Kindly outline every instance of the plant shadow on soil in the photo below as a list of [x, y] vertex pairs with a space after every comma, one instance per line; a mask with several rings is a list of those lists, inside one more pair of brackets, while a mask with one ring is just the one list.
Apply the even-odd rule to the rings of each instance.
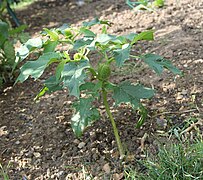
[[[137, 159], [142, 158], [144, 154], [141, 150], [141, 139], [147, 132], [148, 136], [145, 142], [145, 148], [156, 155], [157, 149], [157, 141], [164, 142], [168, 141], [167, 137], [158, 137], [157, 130], [167, 132], [171, 127], [180, 125], [183, 121], [191, 116], [198, 117], [200, 112], [196, 111], [188, 113], [184, 113], [185, 110], [196, 108], [196, 105], [192, 98], [192, 95], [198, 95], [198, 99], [202, 99], [203, 89], [202, 61], [203, 41], [203, 32], [200, 28], [202, 15], [195, 16], [198, 12], [201, 6], [197, 2], [191, 9], [191, 16], [187, 16], [187, 4], [183, 3], [181, 7], [169, 0], [168, 4], [165, 8], [153, 13], [145, 12], [135, 14], [120, 0], [114, 6], [114, 1], [99, 1], [86, 4], [83, 9], [71, 4], [73, 7], [70, 12], [69, 5], [74, 2], [72, 1], [60, 5], [53, 1], [38, 1], [31, 5], [28, 9], [17, 12], [20, 18], [28, 24], [33, 34], [39, 31], [44, 27], [57, 27], [62, 24], [68, 22], [75, 24], [94, 17], [95, 15], [104, 17], [115, 24], [109, 30], [115, 34], [119, 34], [133, 32], [139, 32], [146, 29], [153, 28], [156, 30], [154, 42], [140, 43], [136, 46], [134, 51], [144, 51], [156, 52], [173, 61], [184, 73], [184, 77], [174, 77], [165, 71], [162, 76], [157, 76], [151, 71], [145, 68], [141, 71], [132, 71], [128, 74], [123, 73], [122, 78], [117, 71], [112, 77], [112, 82], [117, 82], [125, 80], [129, 80], [136, 83], [138, 80], [147, 86], [154, 86], [157, 91], [156, 95], [152, 100], [144, 102], [148, 108], [150, 116], [141, 129], [136, 129], [135, 124], [138, 118], [138, 114], [127, 106], [116, 107], [113, 112], [121, 134], [121, 138], [128, 150], [130, 155], [128, 160], [124, 165], [119, 160], [119, 156], [110, 123], [106, 117], [103, 107], [98, 105], [102, 116], [101, 120], [97, 121], [94, 126], [87, 129], [81, 139], [77, 140], [71, 130], [70, 119], [73, 112], [71, 108], [72, 99], [65, 90], [49, 95], [44, 96], [37, 104], [33, 100], [41, 86], [39, 82], [35, 82], [30, 80], [22, 84], [18, 84], [14, 87], [8, 87], [0, 96], [0, 162], [6, 164], [9, 160], [13, 166], [9, 169], [10, 179], [21, 179], [23, 175], [30, 179], [66, 179], [80, 179], [85, 174], [90, 174], [101, 179], [113, 177], [115, 174], [120, 175], [126, 166], [137, 166]], [[166, 129], [157, 125], [157, 119], [168, 119], [168, 125]], [[174, 112], [174, 114], [155, 116], [163, 112]], [[193, 1], [186, 0], [190, 5]], [[110, 174], [106, 173], [110, 168]]]

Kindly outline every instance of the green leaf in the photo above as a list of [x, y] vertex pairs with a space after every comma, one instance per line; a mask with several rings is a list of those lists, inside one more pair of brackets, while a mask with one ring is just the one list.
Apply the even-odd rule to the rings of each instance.
[[95, 85], [95, 83], [91, 82], [87, 82], [83, 84], [80, 86], [80, 91], [86, 90], [90, 90], [89, 91], [94, 89]]
[[66, 24], [64, 24], [58, 28], [56, 30], [64, 35], [65, 35], [65, 30], [71, 27], [69, 25], [65, 23]]
[[2, 47], [2, 46], [8, 37], [8, 31], [9, 27], [7, 23], [3, 22], [0, 21], [0, 47]]
[[54, 30], [50, 30], [46, 28], [44, 28], [44, 30], [47, 34], [47, 36], [48, 34], [53, 41], [58, 41], [59, 40], [59, 36], [57, 32]]
[[170, 61], [165, 59], [161, 56], [154, 54], [147, 54], [143, 56], [142, 57], [142, 58], [146, 64], [148, 64], [149, 67], [153, 69], [156, 73], [160, 75], [163, 71], [164, 68], [168, 69], [170, 71], [175, 74], [181, 75], [182, 73], [181, 71], [174, 66], [172, 64]]
[[84, 36], [93, 37], [97, 36], [96, 35], [95, 33], [85, 27], [81, 27], [83, 28], [80, 28], [80, 33], [84, 34]]
[[60, 59], [60, 55], [59, 54], [54, 52], [49, 52], [51, 53], [46, 53], [41, 56], [35, 61], [29, 61], [24, 64], [21, 68], [21, 72], [16, 81], [16, 82], [21, 81], [19, 82], [23, 82], [30, 76], [34, 78], [34, 79], [38, 79], [43, 73], [45, 69], [51, 60], [52, 61], [54, 59]]
[[62, 90], [63, 86], [62, 85], [62, 80], [57, 79], [56, 76], [53, 76], [49, 77], [44, 83], [46, 88], [47, 86], [48, 90], [48, 93], [54, 92], [60, 90]]
[[131, 45], [135, 44], [137, 41], [144, 40], [154, 40], [153, 31], [151, 30], [147, 31], [146, 31], [139, 33], [141, 34], [137, 34], [134, 38], [131, 43]]
[[15, 57], [16, 59], [15, 55], [15, 51], [13, 45], [10, 41], [5, 41], [5, 42], [3, 47], [4, 53], [7, 59], [7, 63], [11, 65], [13, 65], [15, 62]]
[[75, 109], [76, 107], [76, 112], [71, 119], [71, 125], [74, 132], [77, 137], [81, 137], [82, 134], [86, 127], [91, 125], [94, 121], [98, 120], [100, 116], [99, 111], [95, 108], [92, 107], [92, 101], [95, 99], [91, 97], [88, 98], [80, 98], [78, 103], [74, 104]]
[[91, 44], [94, 39], [95, 38], [89, 37], [84, 37], [84, 38], [76, 40], [73, 47], [74, 50], [77, 50], [83, 47]]
[[125, 81], [127, 82], [123, 82], [114, 88], [114, 92], [113, 97], [117, 105], [121, 103], [129, 103], [133, 106], [132, 107], [136, 109], [137, 108], [140, 106], [140, 99], [148, 99], [154, 96], [154, 90], [147, 88], [146, 88], [140, 84], [135, 84], [137, 85], [131, 84], [132, 83]]
[[80, 91], [87, 91], [84, 93], [89, 94], [90, 94], [94, 97], [98, 97], [99, 95], [99, 91], [102, 87], [102, 83], [103, 82], [99, 81], [96, 83], [90, 82], [86, 82], [79, 87]]
[[105, 45], [109, 43], [111, 41], [112, 42], [116, 40], [117, 40], [117, 36], [113, 35], [105, 34], [100, 34], [100, 36], [99, 34], [95, 40], [95, 42], [97, 42], [103, 45]]
[[23, 45], [17, 50], [17, 55], [19, 59], [19, 61], [20, 61], [24, 60], [29, 54], [31, 50], [32, 51], [36, 49], [37, 48], [41, 48], [43, 44], [42, 40], [39, 38], [32, 38], [34, 39], [30, 39]]
[[29, 51], [31, 51], [36, 48], [41, 48], [43, 44], [43, 43], [42, 39], [38, 37], [39, 38], [34, 38], [30, 39], [26, 42], [24, 46], [26, 46], [27, 47]]
[[65, 66], [66, 61], [61, 61], [58, 65], [56, 69], [56, 79], [60, 79], [61, 75], [61, 73], [64, 69], [64, 64]]
[[14, 35], [20, 33], [26, 29], [27, 27], [27, 25], [22, 25], [14, 29], [9, 30], [9, 35]]
[[147, 110], [144, 106], [140, 105], [139, 110], [140, 117], [137, 123], [136, 124], [136, 128], [140, 128], [143, 124], [145, 121], [147, 117], [148, 112], [147, 111]]
[[164, 0], [155, 0], [153, 3], [153, 5], [159, 8], [164, 6]]
[[44, 53], [51, 52], [53, 52], [58, 44], [58, 41], [53, 41], [47, 40], [45, 44], [43, 45], [44, 49]]
[[130, 48], [131, 48], [130, 44], [124, 44], [122, 47], [122, 49], [118, 49], [113, 51], [113, 53], [116, 63], [117, 66], [121, 67], [128, 58], [129, 60], [130, 52]]
[[108, 21], [100, 20], [97, 18], [93, 19], [92, 21], [88, 22], [83, 22], [83, 26], [88, 27], [90, 27], [97, 24], [102, 24], [106, 25], [111, 26], [111, 23]]
[[82, 84], [84, 84], [84, 80], [86, 77], [86, 73], [85, 75], [84, 69], [88, 68], [90, 67], [89, 62], [88, 60], [80, 60], [80, 62], [78, 63], [74, 62], [70, 62], [67, 64], [65, 64], [64, 69], [61, 74], [61, 76], [63, 80], [63, 87], [68, 87], [70, 95], [76, 96], [78, 99], [80, 94], [79, 86]]
[[19, 34], [18, 37], [18, 38], [22, 44], [26, 43], [30, 38], [30, 37], [29, 33], [28, 33], [23, 32]]
[[44, 95], [49, 89], [47, 87], [43, 87], [34, 99], [35, 102], [37, 100]]
[[46, 93], [50, 93], [60, 90], [62, 90], [61, 80], [56, 79], [56, 77], [54, 76], [52, 76], [48, 78], [44, 83], [44, 87], [43, 87], [35, 98], [34, 100], [36, 101], [37, 100], [41, 97]]
[[135, 33], [131, 33], [123, 36], [125, 37], [125, 38], [131, 41], [134, 41], [132, 40], [136, 37], [135, 36], [139, 35]]

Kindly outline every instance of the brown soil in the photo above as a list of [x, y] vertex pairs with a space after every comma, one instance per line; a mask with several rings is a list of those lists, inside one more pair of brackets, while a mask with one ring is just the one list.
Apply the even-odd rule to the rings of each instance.
[[[36, 35], [44, 27], [57, 27], [64, 23], [79, 25], [81, 22], [90, 20], [96, 16], [103, 19], [107, 19], [114, 23], [109, 32], [115, 34], [124, 34], [153, 28], [155, 32], [155, 41], [140, 43], [134, 50], [142, 48], [142, 52], [154, 52], [172, 60], [174, 64], [184, 72], [184, 77], [175, 76], [165, 71], [160, 77], [145, 67], [133, 68], [132, 65], [114, 73], [111, 80], [116, 82], [128, 79], [134, 83], [138, 80], [147, 86], [153, 86], [157, 91], [156, 95], [152, 100], [144, 102], [149, 109], [149, 118], [140, 130], [135, 128], [138, 117], [136, 112], [126, 106], [115, 108], [113, 112], [121, 135], [121, 139], [128, 151], [128, 158], [125, 163], [120, 161], [117, 148], [109, 121], [102, 106], [100, 108], [102, 118], [86, 131], [81, 139], [76, 139], [70, 127], [70, 119], [73, 111], [71, 107], [71, 100], [66, 91], [44, 96], [37, 104], [33, 100], [40, 88], [40, 83], [29, 80], [22, 84], [6, 88], [0, 96], [0, 163], [5, 166], [8, 162], [12, 163], [8, 173], [11, 179], [19, 179], [26, 178], [30, 180], [55, 179], [83, 179], [88, 176], [97, 179], [122, 179], [124, 169], [129, 166], [141, 168], [136, 161], [146, 154], [142, 152], [141, 139], [147, 135], [144, 145], [144, 149], [156, 154], [158, 143], [169, 141], [168, 132], [175, 128], [184, 130], [184, 123], [190, 119], [202, 120], [203, 76], [203, 2], [196, 0], [167, 0], [164, 7], [153, 12], [134, 12], [121, 0], [96, 0], [79, 7], [72, 1], [39, 0], [26, 9], [17, 12], [19, 18], [28, 25], [31, 34]], [[202, 136], [202, 126], [197, 126]], [[197, 131], [187, 132], [191, 136]]]

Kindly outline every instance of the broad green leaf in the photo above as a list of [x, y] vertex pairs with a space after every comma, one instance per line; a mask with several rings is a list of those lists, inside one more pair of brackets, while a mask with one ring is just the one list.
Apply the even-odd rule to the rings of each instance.
[[7, 63], [11, 65], [13, 65], [15, 62], [15, 57], [16, 59], [15, 55], [15, 51], [13, 45], [10, 41], [5, 41], [3, 48], [4, 49], [4, 53], [7, 59]]
[[91, 82], [87, 82], [83, 84], [80, 86], [80, 91], [87, 90], [91, 90], [95, 87], [95, 83]]
[[38, 37], [39, 38], [34, 38], [30, 39], [26, 42], [24, 46], [26, 46], [28, 49], [30, 51], [36, 48], [41, 48], [43, 44], [42, 39]]
[[58, 41], [53, 41], [47, 40], [45, 44], [43, 45], [44, 49], [44, 53], [51, 52], [53, 52], [58, 44]]
[[83, 26], [88, 27], [90, 27], [97, 24], [102, 24], [106, 25], [111, 26], [111, 23], [108, 21], [100, 20], [97, 18], [95, 18], [95, 19], [89, 22], [83, 22]]
[[34, 79], [38, 79], [43, 73], [45, 69], [51, 60], [52, 61], [54, 59], [60, 59], [60, 55], [58, 53], [52, 52], [48, 52], [50, 53], [45, 53], [41, 56], [35, 61], [29, 61], [24, 64], [21, 68], [21, 72], [16, 81], [16, 82], [21, 81], [19, 82], [23, 82], [30, 76], [34, 78]]
[[131, 41], [134, 41], [132, 40], [136, 37], [135, 36], [139, 35], [135, 33], [131, 33], [123, 36], [125, 37], [125, 38]]
[[3, 22], [0, 22], [0, 47], [2, 47], [2, 46], [8, 37], [8, 31], [9, 27], [7, 23]]
[[84, 84], [84, 80], [86, 77], [86, 73], [85, 75], [84, 69], [86, 69], [90, 67], [88, 60], [82, 60], [78, 63], [74, 62], [70, 62], [66, 64], [65, 63], [64, 69], [61, 74], [61, 78], [63, 79], [63, 87], [68, 87], [70, 95], [77, 96], [75, 97], [79, 98], [80, 92], [79, 88], [81, 84]]
[[80, 29], [80, 33], [84, 34], [84, 36], [93, 37], [97, 36], [96, 35], [95, 33], [88, 29], [84, 27], [83, 27], [81, 28]]
[[86, 82], [79, 87], [80, 91], [87, 91], [84, 93], [89, 94], [90, 94], [94, 97], [99, 96], [99, 91], [102, 87], [102, 83], [103, 82], [99, 81], [96, 83], [90, 82]]
[[118, 49], [113, 51], [113, 55], [115, 59], [116, 63], [117, 66], [121, 67], [128, 58], [129, 60], [130, 52], [130, 48], [131, 48], [130, 44], [124, 44], [122, 47], [122, 49]]
[[165, 68], [172, 72], [172, 73], [181, 75], [182, 73], [181, 71], [174, 66], [172, 64], [170, 61], [165, 59], [161, 56], [154, 54], [147, 54], [143, 56], [142, 57], [142, 58], [146, 64], [148, 64], [149, 67], [153, 69], [156, 73], [160, 75], [163, 71], [164, 67]]
[[65, 66], [66, 61], [61, 61], [58, 65], [56, 69], [56, 78], [57, 80], [60, 79], [61, 75], [61, 73], [64, 69], [64, 64]]
[[147, 99], [151, 98], [154, 94], [154, 90], [147, 88], [146, 88], [140, 84], [135, 84], [137, 85], [132, 84], [129, 82], [123, 82], [114, 88], [114, 92], [113, 97], [117, 105], [121, 103], [129, 103], [133, 106], [132, 107], [136, 109], [137, 108], [140, 106], [140, 99]]
[[97, 42], [103, 45], [105, 45], [109, 43], [110, 41], [114, 42], [113, 41], [117, 40], [117, 36], [113, 35], [105, 34], [100, 34], [100, 36], [99, 34], [95, 40], [95, 42]]
[[74, 50], [77, 50], [83, 47], [91, 44], [94, 39], [95, 38], [89, 37], [84, 37], [84, 38], [76, 40], [73, 47]]
[[53, 41], [58, 41], [59, 40], [59, 36], [57, 32], [54, 30], [50, 30], [46, 28], [44, 28], [44, 30], [47, 34], [47, 36], [48, 34]]
[[131, 44], [132, 45], [138, 41], [143, 40], [154, 40], [153, 32], [154, 31], [151, 30], [142, 32], [141, 33], [136, 35], [132, 41]]
[[80, 137], [87, 126], [90, 126], [94, 121], [98, 120], [100, 116], [99, 111], [95, 108], [92, 107], [92, 101], [95, 99], [91, 97], [87, 98], [80, 98], [78, 103], [74, 104], [74, 106], [76, 110], [76, 112], [71, 119], [71, 125], [74, 132], [77, 137]]
[[19, 62], [20, 61], [24, 60], [29, 54], [31, 50], [32, 51], [37, 48], [41, 48], [43, 44], [42, 40], [39, 38], [32, 38], [34, 39], [30, 39], [23, 45], [18, 49], [17, 50], [17, 57], [19, 58]]

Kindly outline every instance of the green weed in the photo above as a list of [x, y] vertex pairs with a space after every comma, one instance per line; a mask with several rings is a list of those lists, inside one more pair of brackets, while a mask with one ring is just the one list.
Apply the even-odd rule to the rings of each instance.
[[152, 180], [201, 180], [203, 177], [203, 142], [201, 141], [197, 141], [197, 142], [192, 144], [188, 143], [184, 145], [183, 142], [177, 143], [179, 144], [172, 144], [160, 147], [159, 152], [156, 157], [150, 158], [148, 157], [146, 161], [141, 161], [146, 168], [146, 171], [143, 173], [137, 173], [135, 170], [131, 169], [127, 169], [125, 172], [125, 179], [138, 179], [143, 180], [147, 179]]

